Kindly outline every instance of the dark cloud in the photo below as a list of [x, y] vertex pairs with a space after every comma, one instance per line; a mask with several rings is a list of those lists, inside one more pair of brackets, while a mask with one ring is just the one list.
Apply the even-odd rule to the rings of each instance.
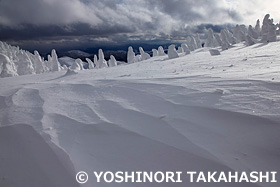
[[[222, 24], [238, 21], [241, 19], [238, 12], [228, 7], [224, 0], [167, 0], [104, 0], [102, 1], [94, 0], [0, 0], [0, 40], [6, 41], [30, 49], [36, 48], [48, 50], [53, 47], [62, 49], [75, 48], [86, 48], [92, 45], [101, 46], [111, 45], [116, 46], [125, 45], [129, 43], [154, 42], [169, 42], [173, 40], [181, 40], [193, 33], [204, 33], [206, 28], [211, 27], [215, 31], [219, 31]], [[217, 25], [210, 25], [206, 23], [211, 23]]]
[[10, 39], [15, 40], [36, 39], [40, 39], [46, 37], [50, 38], [48, 37], [77, 36], [83, 36], [90, 35], [98, 37], [111, 35], [123, 33], [131, 33], [135, 31], [130, 28], [122, 25], [110, 26], [105, 27], [107, 28], [96, 26], [97, 27], [92, 27], [92, 26], [86, 23], [76, 23], [69, 26], [67, 25], [60, 25], [62, 26], [54, 25], [43, 25], [41, 26], [29, 24], [25, 24], [21, 25], [21, 28], [13, 28], [5, 26], [0, 26], [0, 40]]

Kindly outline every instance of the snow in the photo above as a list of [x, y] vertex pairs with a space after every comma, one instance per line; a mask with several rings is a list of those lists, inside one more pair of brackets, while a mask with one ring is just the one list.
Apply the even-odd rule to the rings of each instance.
[[[71, 76], [64, 76], [65, 72], [61, 71], [36, 75], [27, 75], [19, 77], [8, 77], [0, 79], [0, 125], [0, 147], [4, 154], [0, 154], [1, 161], [0, 186], [72, 186], [73, 174], [83, 169], [88, 172], [113, 170], [130, 171], [172, 170], [177, 171], [230, 171], [280, 171], [279, 165], [280, 123], [279, 111], [280, 105], [279, 89], [280, 79], [280, 55], [278, 51], [280, 42], [275, 42], [264, 45], [259, 43], [248, 47], [242, 43], [234, 45], [219, 56], [210, 56], [208, 48], [197, 49], [188, 55], [182, 55], [174, 59], [168, 59], [167, 55], [153, 57], [148, 60], [112, 68], [94, 69], [71, 74]], [[226, 186], [266, 186], [277, 187], [278, 183], [257, 184], [239, 183], [227, 183]], [[97, 183], [90, 174], [90, 180], [82, 186], [111, 186], [115, 184]], [[202, 186], [198, 183], [179, 183], [175, 186]], [[224, 186], [223, 183], [207, 183], [208, 187]], [[147, 186], [147, 184], [135, 183], [133, 186]], [[171, 186], [168, 182], [160, 184], [160, 186]], [[35, 183], [30, 183], [32, 177], [36, 178]], [[123, 182], [120, 186], [131, 186]], [[159, 186], [153, 183], [148, 186]], [[23, 123], [29, 125], [17, 125]]]
[[220, 54], [219, 50], [215, 49], [209, 49], [209, 51], [212, 57], [213, 56], [220, 55]]
[[62, 66], [65, 65], [68, 67], [70, 67], [75, 61], [76, 60], [70, 57], [64, 56], [57, 59], [59, 60], [59, 61]]
[[81, 66], [77, 60], [68, 68], [71, 70], [82, 70], [81, 67]]
[[49, 141], [45, 141], [40, 134], [33, 129], [30, 125], [22, 124], [18, 124], [10, 126], [0, 127], [0, 146], [1, 152], [0, 156], [1, 162], [1, 168], [0, 173], [1, 179], [0, 183], [2, 187], [9, 186], [38, 186], [42, 187], [57, 186], [66, 186], [73, 187], [77, 186], [75, 179], [74, 167], [68, 155], [61, 149]]
[[[55, 50], [46, 62], [36, 51], [32, 54], [1, 42], [0, 46], [1, 50], [0, 58], [1, 64], [0, 95], [0, 160], [0, 186], [7, 187], [37, 186], [44, 187], [79, 186], [75, 179], [75, 174], [81, 170], [89, 173], [89, 181], [81, 186], [114, 186], [118, 184], [96, 183], [92, 175], [93, 171], [223, 171], [275, 171], [280, 172], [280, 148], [280, 112], [280, 73], [280, 41], [259, 43], [261, 32], [255, 44], [250, 41], [235, 44], [237, 40], [225, 27], [216, 37], [210, 29], [207, 43], [211, 48], [191, 45], [191, 50], [187, 44], [180, 45], [184, 53], [178, 54], [174, 45], [169, 46], [167, 56], [162, 47], [158, 47], [158, 56], [143, 58], [147, 52], [140, 50], [141, 55], [136, 56], [131, 46], [128, 50], [128, 64], [110, 68], [101, 68], [118, 64], [112, 55], [107, 65], [102, 49], [95, 55], [90, 70], [82, 71], [83, 63], [79, 58], [72, 62], [67, 72], [61, 71]], [[279, 187], [279, 183], [227, 183], [226, 186], [248, 187]], [[174, 186], [206, 187], [225, 186], [224, 183], [189, 183], [185, 182], [174, 184]], [[156, 184], [134, 183], [123, 183], [119, 186], [173, 186], [169, 183]], [[246, 32], [243, 25], [236, 27], [235, 34], [240, 40]], [[257, 25], [246, 37], [253, 41], [252, 31], [259, 32]], [[187, 43], [198, 42], [197, 36], [188, 38]], [[222, 47], [218, 47], [217, 36], [221, 39]], [[38, 72], [44, 73], [35, 75]]]

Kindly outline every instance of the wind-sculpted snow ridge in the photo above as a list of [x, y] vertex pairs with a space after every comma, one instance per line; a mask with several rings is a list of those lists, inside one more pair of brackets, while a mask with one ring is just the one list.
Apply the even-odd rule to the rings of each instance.
[[[29, 179], [38, 175], [34, 183], [38, 185], [44, 182], [44, 186], [59, 186], [63, 181], [70, 182], [71, 167], [62, 168], [62, 163], [70, 160], [63, 153], [59, 159], [54, 156], [58, 154], [57, 148], [50, 148], [39, 137], [39, 133], [67, 153], [73, 163], [76, 173], [80, 170], [93, 171], [119, 170], [124, 171], [149, 171], [153, 170], [166, 171], [172, 170], [179, 171], [202, 171], [206, 172], [210, 170], [219, 171], [268, 170], [279, 171], [277, 164], [280, 158], [273, 155], [279, 155], [279, 123], [260, 117], [213, 108], [213, 103], [218, 102], [224, 95], [216, 92], [211, 93], [194, 89], [212, 85], [220, 87], [236, 84], [236, 88], [245, 89], [250, 82], [212, 80], [204, 83], [200, 82], [204, 79], [196, 77], [184, 79], [168, 79], [144, 81], [114, 80], [88, 80], [81, 83], [65, 76], [64, 83], [59, 83], [55, 80], [48, 79], [40, 84], [35, 84], [27, 86], [21, 85], [19, 89], [13, 93], [5, 89], [6, 95], [2, 96], [5, 102], [11, 100], [8, 107], [3, 107], [1, 113], [1, 123], [9, 127], [1, 127], [1, 149], [13, 157], [5, 157], [5, 161], [1, 176], [6, 176], [3, 187], [7, 187], [10, 181], [19, 184], [21, 178], [12, 179], [12, 174], [15, 170], [22, 171], [19, 164], [14, 162], [20, 155], [25, 164], [32, 166], [34, 172], [19, 176]], [[257, 187], [257, 184], [239, 183], [228, 183], [227, 186], [246, 187], [250, 186]], [[181, 81], [194, 84], [197, 88], [191, 89], [177, 84]], [[112, 184], [100, 184], [92, 179], [86, 185], [91, 186], [111, 186]], [[9, 126], [20, 121], [27, 121], [31, 126]], [[247, 95], [254, 90], [248, 89], [241, 92], [236, 90], [231, 93]], [[184, 183], [175, 185], [198, 187], [199, 183]], [[221, 183], [208, 183], [208, 187], [225, 186]], [[8, 142], [12, 142], [13, 150], [4, 145]], [[138, 183], [134, 186], [146, 186], [147, 184]], [[123, 183], [122, 186], [131, 186], [131, 183]], [[60, 172], [64, 174], [63, 178], [56, 178], [56, 175], [61, 177]], [[4, 122], [3, 117], [4, 113], [8, 119]], [[258, 88], [262, 89], [262, 84], [258, 82]], [[13, 115], [13, 110], [17, 110], [17, 116]], [[159, 186], [170, 186], [167, 182]], [[149, 186], [158, 186], [157, 184], [149, 184]], [[49, 180], [43, 177], [47, 175]], [[1, 90], [1, 95], [5, 93]], [[34, 142], [30, 146], [29, 142]]]
[[47, 142], [43, 139], [41, 135], [32, 128], [32, 126], [24, 124], [16, 124], [10, 126], [0, 127], [0, 146], [1, 152], [0, 157], [1, 161], [1, 168], [0, 173], [1, 179], [0, 184], [2, 187], [6, 187], [10, 186], [17, 187], [23, 186], [58, 187], [64, 186], [75, 187], [79, 186], [75, 180], [75, 173], [73, 165], [68, 154], [54, 144], [49, 141]]

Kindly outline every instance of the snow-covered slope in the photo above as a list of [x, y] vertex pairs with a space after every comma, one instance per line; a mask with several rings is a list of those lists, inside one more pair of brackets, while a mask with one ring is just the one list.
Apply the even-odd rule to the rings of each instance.
[[[19, 77], [9, 77], [0, 79], [0, 131], [11, 132], [6, 126], [11, 126], [20, 131], [28, 131], [27, 135], [34, 132], [27, 126], [14, 126], [24, 122], [34, 128], [37, 133], [41, 134], [46, 142], [51, 142], [68, 154], [76, 172], [83, 170], [89, 172], [89, 182], [83, 186], [204, 186], [212, 187], [221, 186], [279, 186], [279, 183], [252, 184], [248, 183], [168, 183], [154, 184], [136, 183], [132, 184], [128, 183], [117, 184], [113, 183], [95, 183], [93, 171], [209, 171], [275, 171], [280, 172], [280, 138], [280, 96], [280, 42], [264, 44], [256, 44], [248, 47], [243, 43], [238, 44], [216, 56], [211, 56], [207, 48], [198, 49], [186, 56], [180, 53], [180, 57], [175, 59], [168, 59], [167, 55], [154, 57], [137, 63], [109, 68], [86, 70], [66, 75], [64, 71], [35, 75], [27, 75]], [[22, 149], [14, 149], [14, 157], [4, 156], [7, 162], [1, 165], [1, 172], [0, 186], [7, 186], [11, 183], [17, 183], [17, 178], [12, 178], [8, 172], [24, 170], [11, 162], [18, 154], [28, 158], [28, 154], [21, 154]], [[48, 174], [54, 171], [45, 163], [29, 160], [36, 170], [38, 166], [49, 176], [49, 186], [60, 186], [53, 183], [58, 179]], [[30, 179], [30, 175], [22, 171], [22, 178]], [[16, 140], [28, 144], [28, 140], [21, 138]], [[8, 137], [1, 137], [1, 142], [9, 141]], [[22, 186], [31, 186], [27, 179]], [[60, 156], [67, 160], [67, 155], [59, 153]], [[56, 149], [51, 146], [54, 153], [58, 154]], [[61, 169], [61, 165], [57, 164], [56, 168]], [[70, 173], [72, 167], [66, 167]]]

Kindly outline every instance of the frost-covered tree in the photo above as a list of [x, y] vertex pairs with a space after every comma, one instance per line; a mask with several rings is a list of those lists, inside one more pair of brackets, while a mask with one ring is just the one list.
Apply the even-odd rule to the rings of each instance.
[[86, 58], [86, 60], [88, 63], [89, 70], [90, 69], [94, 69], [94, 63], [92, 62], [93, 61], [88, 58]]
[[150, 55], [144, 51], [142, 47], [139, 47], [140, 54], [141, 56], [141, 60], [146, 60], [150, 58]]
[[58, 60], [58, 57], [54, 48], [51, 53], [52, 61], [52, 71], [60, 71], [61, 70], [61, 66]]
[[261, 34], [260, 20], [258, 19], [257, 21], [254, 29], [258, 36], [259, 38]]
[[252, 36], [251, 35], [247, 35], [246, 38], [246, 45], [249, 46], [254, 45], [256, 43]]
[[35, 50], [34, 52], [33, 61], [32, 59], [34, 68], [36, 74], [38, 74], [43, 73], [47, 71], [47, 68], [44, 61], [41, 57], [38, 51]]
[[237, 43], [237, 40], [233, 35], [228, 29], [227, 27], [223, 30], [225, 30], [225, 34], [227, 35], [228, 41], [231, 42], [229, 43], [233, 45]]
[[135, 61], [135, 54], [132, 47], [130, 46], [129, 45], [127, 56], [127, 62], [130, 63], [134, 63]]
[[77, 61], [76, 59], [75, 62], [68, 68], [71, 70], [81, 70], [81, 66], [80, 65]]
[[235, 28], [233, 28], [233, 36], [237, 39], [237, 43], [238, 42], [246, 41], [246, 35], [244, 31], [241, 26], [237, 24]]
[[159, 46], [158, 49], [158, 55], [161, 56], [162, 56], [166, 55], [162, 46]]
[[15, 62], [15, 63], [17, 67], [17, 71], [18, 75], [24, 75], [31, 74], [35, 74], [35, 70], [34, 69], [33, 64], [30, 59], [28, 55], [25, 51], [20, 51], [17, 56], [18, 56], [19, 61]]
[[117, 66], [117, 62], [114, 56], [112, 55], [110, 55], [110, 58], [108, 62], [110, 68], [111, 67]]
[[192, 36], [190, 36], [190, 44], [194, 50], [198, 48], [195, 38]]
[[261, 29], [262, 37], [261, 41], [264, 42], [275, 42], [277, 40], [276, 29], [276, 25], [273, 24], [273, 19], [269, 19], [270, 15], [268, 14], [264, 17], [263, 21], [262, 30]]
[[216, 41], [217, 41], [219, 46], [223, 45], [222, 44], [222, 41], [219, 34], [217, 33], [214, 34]]
[[184, 52], [181, 46], [179, 46], [177, 52], [179, 53], [183, 53]]
[[80, 70], [84, 70], [83, 63], [81, 59], [79, 58], [74, 61], [80, 66]]
[[17, 71], [17, 70], [14, 63], [10, 60], [8, 56], [5, 55], [0, 53], [0, 70], [3, 70], [0, 73], [0, 77], [9, 77], [18, 76]]
[[253, 38], [256, 39], [258, 39], [258, 34], [255, 30], [250, 24], [248, 30], [248, 35]]
[[201, 48], [202, 46], [202, 44], [199, 34], [197, 34], [195, 35], [195, 39], [197, 46], [197, 48]]
[[153, 55], [153, 57], [155, 57], [159, 55], [158, 52], [158, 50], [156, 49], [152, 49]]
[[100, 66], [98, 62], [98, 58], [97, 55], [94, 55], [94, 61], [93, 61], [95, 66], [97, 69], [101, 67]]
[[196, 49], [194, 43], [192, 42], [192, 38], [189, 36], [188, 36], [186, 41], [186, 45], [187, 44], [190, 51], [194, 51]]
[[173, 44], [169, 46], [168, 49], [168, 55], [169, 59], [178, 58], [179, 56], [175, 48], [175, 45]]
[[140, 62], [141, 60], [141, 55], [136, 55], [135, 58], [135, 62]]
[[229, 49], [230, 45], [229, 38], [228, 40], [229, 37], [227, 33], [226, 29], [222, 29], [224, 30], [221, 30], [221, 34], [222, 46], [222, 50], [226, 50]]
[[187, 45], [188, 44], [181, 44], [181, 46], [185, 54], [186, 55], [190, 54], [191, 51], [189, 49]]
[[107, 61], [105, 60], [103, 51], [101, 50], [103, 49], [99, 49], [98, 54], [98, 62], [99, 68], [104, 68], [108, 67]]
[[205, 47], [218, 47], [219, 46], [218, 42], [217, 42], [215, 37], [214, 36], [213, 30], [210, 28], [208, 30], [208, 35], [207, 39], [205, 43]]

